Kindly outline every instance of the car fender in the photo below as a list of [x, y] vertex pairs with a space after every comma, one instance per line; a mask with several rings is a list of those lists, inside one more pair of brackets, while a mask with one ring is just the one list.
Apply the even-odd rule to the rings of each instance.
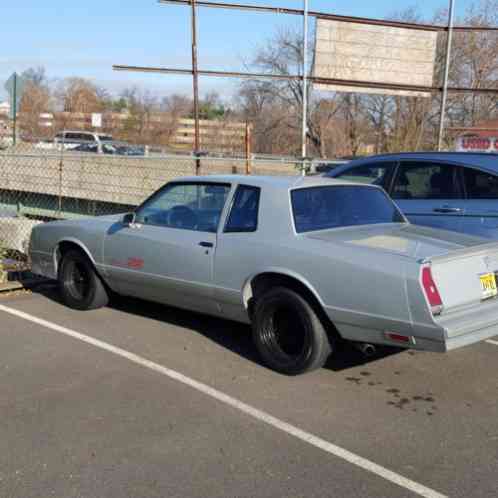
[[249, 308], [247, 307], [252, 296], [252, 291], [251, 284], [254, 279], [260, 275], [269, 273], [278, 274], [292, 278], [298, 281], [310, 291], [323, 308], [325, 306], [323, 301], [314, 286], [304, 277], [300, 274], [290, 269], [279, 267], [267, 267], [253, 274], [246, 279], [242, 288], [242, 298], [245, 309]]
[[55, 274], [58, 275], [58, 267], [59, 261], [58, 252], [60, 244], [67, 242], [72, 243], [76, 245], [85, 253], [92, 263], [94, 267], [97, 267], [95, 260], [91, 253], [82, 241], [74, 237], [64, 237], [60, 239], [56, 243], [53, 254], [54, 262]]

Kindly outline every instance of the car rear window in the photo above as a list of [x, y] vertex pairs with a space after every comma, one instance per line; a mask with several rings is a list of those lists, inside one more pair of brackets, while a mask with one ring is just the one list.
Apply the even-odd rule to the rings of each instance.
[[324, 187], [313, 187], [295, 190], [291, 191], [291, 199], [296, 231], [299, 233], [351, 226], [387, 223], [401, 223], [406, 221], [403, 216], [394, 204], [383, 191], [377, 188], [357, 186], [328, 186]]

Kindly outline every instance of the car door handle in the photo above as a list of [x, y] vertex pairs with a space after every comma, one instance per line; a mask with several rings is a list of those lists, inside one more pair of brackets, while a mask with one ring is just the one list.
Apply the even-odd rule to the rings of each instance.
[[462, 209], [457, 207], [443, 206], [444, 207], [435, 208], [433, 211], [437, 213], [458, 213], [462, 212]]
[[203, 242], [199, 242], [199, 246], [206, 248], [213, 248], [214, 246], [214, 244], [210, 242], [202, 241]]

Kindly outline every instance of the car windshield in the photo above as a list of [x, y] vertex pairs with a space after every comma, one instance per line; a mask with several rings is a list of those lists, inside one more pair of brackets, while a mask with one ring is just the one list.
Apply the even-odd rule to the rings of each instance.
[[357, 186], [328, 186], [324, 187], [315, 187], [292, 190], [291, 195], [292, 206], [296, 230], [298, 233], [361, 225], [368, 225], [386, 223], [404, 223], [405, 219], [395, 205], [382, 190], [377, 188]]

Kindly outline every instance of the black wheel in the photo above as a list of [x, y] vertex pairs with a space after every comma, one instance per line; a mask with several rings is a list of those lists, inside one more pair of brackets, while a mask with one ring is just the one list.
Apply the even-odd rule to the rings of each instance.
[[60, 291], [64, 302], [68, 306], [74, 309], [81, 310], [90, 310], [105, 307], [108, 303], [108, 295], [106, 289], [88, 258], [84, 254], [77, 250], [71, 250], [64, 256], [60, 265], [58, 277]]
[[270, 368], [287, 375], [296, 375], [308, 372], [322, 367], [333, 350], [327, 333], [319, 318], [310, 304], [297, 293], [287, 288], [279, 287], [270, 290], [258, 299], [255, 306], [253, 318], [253, 336], [256, 346], [264, 361]]

